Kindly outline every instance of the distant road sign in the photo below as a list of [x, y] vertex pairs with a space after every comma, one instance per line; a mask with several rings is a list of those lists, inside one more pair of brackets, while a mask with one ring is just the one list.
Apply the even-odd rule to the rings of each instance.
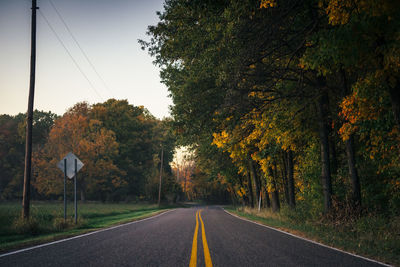
[[58, 168], [62, 170], [63, 173], [64, 171], [64, 159], [66, 159], [66, 175], [71, 179], [74, 177], [75, 173], [75, 159], [77, 159], [77, 172], [85, 165], [79, 160], [80, 159], [71, 152], [69, 152], [57, 165]]

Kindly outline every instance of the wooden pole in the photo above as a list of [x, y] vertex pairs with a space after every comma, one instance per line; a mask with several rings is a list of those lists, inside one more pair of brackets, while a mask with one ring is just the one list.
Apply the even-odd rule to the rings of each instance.
[[30, 82], [29, 91], [28, 106], [26, 124], [26, 133], [25, 156], [24, 181], [23, 188], [23, 199], [22, 204], [23, 208], [22, 213], [23, 218], [29, 219], [30, 203], [30, 183], [32, 171], [31, 172], [32, 154], [32, 135], [33, 113], [34, 100], [35, 80], [35, 72], [36, 50], [36, 15], [37, 5], [36, 0], [32, 0], [32, 11], [31, 34], [31, 50], [30, 73]]
[[158, 206], [160, 206], [161, 193], [162, 177], [163, 160], [163, 147], [161, 150], [161, 157], [160, 172], [159, 185], [158, 200]]

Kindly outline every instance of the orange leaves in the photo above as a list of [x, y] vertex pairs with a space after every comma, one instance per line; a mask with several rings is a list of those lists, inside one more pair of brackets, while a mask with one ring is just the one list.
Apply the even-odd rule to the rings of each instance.
[[368, 98], [359, 95], [357, 89], [355, 89], [352, 94], [348, 96], [343, 99], [340, 105], [341, 110], [339, 114], [345, 121], [342, 126], [339, 130], [339, 134], [341, 135], [343, 140], [347, 140], [350, 134], [351, 134], [358, 130], [358, 125], [363, 122], [377, 120], [381, 112], [379, 101], [380, 103], [383, 99]]
[[399, 130], [393, 121], [392, 112], [390, 104], [390, 96], [384, 83], [386, 79], [385, 73], [381, 71], [375, 71], [361, 80], [361, 79], [354, 85], [352, 94], [344, 98], [340, 105], [341, 109], [339, 115], [345, 120], [338, 131], [343, 140], [347, 140], [351, 134], [357, 134], [358, 139], [363, 146], [363, 154], [366, 159], [372, 161], [377, 167], [376, 172], [380, 174], [387, 171], [388, 173], [399, 170], [399, 163], [400, 139]]
[[277, 1], [275, 0], [261, 0], [260, 7], [261, 8], [268, 8], [277, 7]]
[[56, 167], [56, 163], [67, 153], [71, 151], [77, 155], [85, 165], [82, 170], [81, 175], [78, 177], [82, 184], [87, 186], [87, 191], [108, 190], [121, 186], [124, 182], [120, 178], [121, 171], [114, 165], [112, 160], [118, 153], [118, 145], [113, 132], [102, 127], [102, 123], [97, 120], [90, 119], [88, 115], [90, 107], [85, 103], [79, 103], [72, 108], [62, 117], [56, 120], [53, 127], [50, 132], [48, 140], [43, 149], [33, 158], [36, 158], [36, 179], [34, 185], [40, 193], [48, 195], [61, 193], [62, 188], [61, 184], [62, 178], [62, 174]]

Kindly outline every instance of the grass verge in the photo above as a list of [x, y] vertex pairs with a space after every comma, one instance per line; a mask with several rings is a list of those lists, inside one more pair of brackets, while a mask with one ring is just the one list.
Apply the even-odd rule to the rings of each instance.
[[355, 254], [359, 255], [397, 266], [400, 266], [400, 234], [399, 229], [400, 225], [399, 217], [388, 223], [378, 218], [368, 217], [361, 218], [349, 225], [340, 225], [324, 221], [314, 221], [306, 220], [300, 216], [296, 215], [296, 211], [285, 210], [280, 213], [274, 213], [268, 210], [263, 210], [259, 212], [255, 209], [244, 207], [237, 208], [228, 206], [226, 210], [241, 217], [278, 229], [333, 247]]
[[47, 202], [33, 202], [31, 209], [31, 219], [28, 223], [20, 219], [21, 208], [20, 203], [0, 203], [0, 254], [11, 250], [53, 241], [86, 233], [98, 230], [104, 228], [150, 217], [165, 211], [173, 206], [156, 207], [158, 205], [150, 204], [113, 204], [91, 203], [80, 203], [78, 206], [78, 221], [75, 225], [73, 218], [74, 211], [72, 205], [68, 208], [68, 217], [65, 222], [63, 218], [63, 204], [56, 202], [51, 203]]

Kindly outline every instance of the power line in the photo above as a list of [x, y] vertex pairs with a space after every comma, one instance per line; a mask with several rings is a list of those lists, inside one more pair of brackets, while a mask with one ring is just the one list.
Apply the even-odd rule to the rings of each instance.
[[65, 50], [72, 60], [75, 65], [90, 85], [93, 90], [102, 101], [104, 101], [103, 97], [101, 96], [87, 76], [80, 67], [79, 65], [65, 45], [57, 33], [41, 10], [39, 8], [39, 12], [51, 30], [58, 40]]
[[113, 94], [112, 92], [105, 81], [99, 73], [81, 46], [65, 21], [63, 17], [58, 10], [54, 4], [52, 0], [49, 0], [50, 3], [53, 8], [64, 25], [70, 35], [80, 50], [91, 67], [101, 81], [103, 85], [108, 91], [112, 96]]

